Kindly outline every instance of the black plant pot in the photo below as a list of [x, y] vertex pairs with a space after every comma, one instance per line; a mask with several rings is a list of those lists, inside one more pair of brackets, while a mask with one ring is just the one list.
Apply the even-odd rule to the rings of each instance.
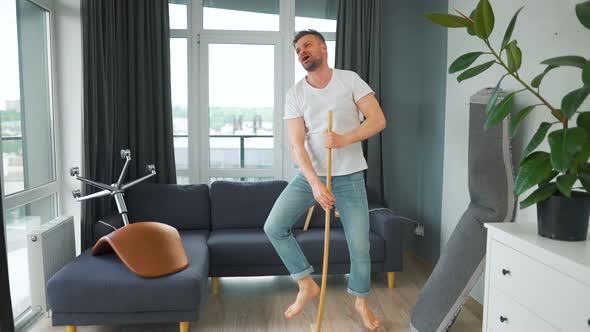
[[538, 234], [544, 237], [558, 240], [569, 241], [585, 241], [587, 237], [590, 213], [590, 195], [583, 192], [572, 192], [572, 198], [565, 197], [560, 194], [555, 194], [548, 199], [541, 202], [537, 203], [538, 223]]

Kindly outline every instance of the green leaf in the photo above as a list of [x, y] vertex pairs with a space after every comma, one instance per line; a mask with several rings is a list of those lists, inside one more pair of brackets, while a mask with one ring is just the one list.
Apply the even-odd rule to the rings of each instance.
[[518, 15], [520, 12], [524, 7], [521, 7], [514, 15], [511, 20], [508, 26], [503, 39], [501, 46], [501, 51], [505, 48], [509, 41], [512, 35]]
[[471, 78], [478, 75], [486, 70], [492, 66], [495, 62], [494, 60], [487, 62], [468, 69], [461, 73], [457, 78], [458, 82]]
[[432, 13], [428, 14], [425, 14], [426, 17], [435, 23], [450, 28], [457, 28], [468, 27], [474, 25], [470, 21], [460, 16], [450, 14], [436, 13]]
[[572, 91], [562, 98], [561, 109], [564, 115], [569, 119], [572, 117], [590, 93], [590, 86], [586, 86]]
[[512, 42], [508, 43], [506, 47], [506, 51], [508, 62], [508, 67], [510, 72], [513, 73], [517, 71], [521, 66], [522, 58], [522, 53], [520, 49], [517, 45], [517, 41], [513, 40]]
[[585, 85], [586, 86], [590, 86], [590, 61], [589, 61], [584, 65], [582, 75], [582, 79]]
[[552, 170], [549, 153], [541, 151], [537, 151], [526, 157], [522, 162], [519, 169], [517, 179], [516, 177], [514, 191], [517, 196], [521, 194], [533, 186], [539, 183], [548, 176], [549, 176]]
[[502, 81], [506, 76], [507, 75], [503, 75], [496, 85], [490, 97], [486, 106], [485, 112], [486, 116], [490, 114], [491, 109], [495, 106], [500, 92], [500, 85]]
[[559, 56], [561, 57], [556, 57], [548, 59], [542, 62], [540, 64], [559, 66], [570, 66], [582, 68], [586, 63], [587, 62], [585, 58], [580, 56]]
[[587, 192], [590, 192], [590, 166], [589, 164], [585, 164], [581, 166], [580, 165], [578, 176], [582, 185]]
[[559, 174], [559, 172], [554, 170], [552, 170], [550, 174], [540, 182], [539, 181], [539, 185], [545, 184], [548, 183]]
[[590, 112], [584, 112], [579, 114], [576, 120], [576, 122], [577, 126], [585, 129], [588, 136], [589, 138], [590, 136]]
[[449, 70], [449, 74], [451, 74], [465, 69], [475, 62], [480, 55], [485, 54], [482, 52], [471, 52], [462, 55], [459, 57], [450, 65]]
[[527, 117], [530, 112], [534, 110], [534, 108], [538, 105], [530, 105], [521, 110], [517, 113], [515, 115], [511, 120], [509, 128], [510, 137], [514, 137], [515, 136], [518, 129], [523, 120]]
[[570, 174], [567, 174], [557, 177], [556, 181], [558, 190], [565, 196], [569, 198], [571, 197], [571, 192], [573, 185], [577, 179], [575, 175]]
[[493, 30], [494, 26], [494, 14], [491, 6], [488, 0], [480, 0], [476, 8], [474, 22], [474, 30], [477, 36], [478, 36], [482, 39], [487, 39], [491, 34]]
[[570, 168], [576, 154], [583, 150], [584, 147], [587, 143], [587, 136], [584, 129], [579, 127], [563, 129], [554, 131], [548, 135], [548, 139], [551, 150], [551, 163], [554, 169], [564, 173]]
[[511, 112], [513, 103], [513, 99], [515, 95], [518, 91], [511, 93], [507, 96], [490, 112], [484, 125], [484, 129], [486, 130], [494, 126], [499, 123]]
[[532, 87], [537, 88], [540, 86], [542, 80], [547, 73], [553, 69], [558, 67], [560, 66], [554, 65], [550, 65], [548, 66], [547, 66], [543, 73], [540, 74], [535, 77], [531, 82]]
[[524, 200], [520, 204], [520, 209], [524, 209], [532, 205], [547, 199], [553, 195], [557, 191], [557, 187], [555, 183], [549, 183], [541, 186]]
[[[467, 27], [467, 32], [472, 36], [476, 36], [476, 34], [474, 30], [474, 24], [471, 24], [471, 26]], [[469, 16], [473, 21], [475, 18], [475, 10], [476, 12], [475, 8], [470, 14]]]
[[551, 123], [546, 122], [542, 122], [524, 150], [523, 155], [525, 158], [535, 149], [539, 146], [544, 139], [549, 129], [552, 125]]
[[[582, 150], [577, 153], [574, 157], [574, 159], [570, 168], [570, 172], [574, 174], [578, 174], [580, 165], [586, 163], [590, 157], [590, 145], [587, 143], [582, 146]], [[587, 133], [586, 138], [590, 137]]]
[[585, 26], [588, 29], [590, 29], [590, 1], [585, 1], [587, 2], [580, 3], [576, 5], [576, 14], [581, 24]]

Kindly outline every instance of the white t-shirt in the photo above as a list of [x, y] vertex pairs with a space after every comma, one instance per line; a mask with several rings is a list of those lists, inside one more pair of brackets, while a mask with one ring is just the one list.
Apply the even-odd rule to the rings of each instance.
[[[313, 88], [304, 77], [287, 92], [284, 119], [303, 117], [305, 125], [305, 147], [310, 157], [313, 166], [318, 175], [323, 176], [327, 175], [327, 150], [324, 145], [324, 133], [328, 128], [328, 112], [333, 110], [333, 132], [340, 134], [345, 134], [359, 127], [362, 114], [356, 106], [356, 102], [373, 91], [355, 72], [345, 70], [333, 69], [332, 79], [323, 89]], [[357, 142], [342, 148], [332, 149], [332, 176], [346, 175], [367, 169], [367, 164], [362, 152], [361, 142]]]

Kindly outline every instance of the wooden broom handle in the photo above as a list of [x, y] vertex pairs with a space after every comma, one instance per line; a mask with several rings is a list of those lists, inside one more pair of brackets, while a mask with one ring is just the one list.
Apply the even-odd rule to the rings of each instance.
[[[327, 284], [327, 280], [329, 256], [330, 225], [330, 218], [331, 214], [329, 209], [325, 213], [325, 228], [324, 247], [324, 251], [321, 286], [319, 307], [317, 321], [317, 332], [321, 332], [321, 324], [323, 316], [324, 307]], [[331, 175], [332, 153], [332, 149], [328, 147], [327, 177], [326, 184], [328, 191], [331, 191]], [[328, 131], [332, 132], [332, 111], [328, 111]]]

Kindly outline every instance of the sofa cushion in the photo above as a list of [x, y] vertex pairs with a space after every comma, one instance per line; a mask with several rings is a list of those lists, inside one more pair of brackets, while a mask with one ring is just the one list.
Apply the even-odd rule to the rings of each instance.
[[[267, 236], [262, 229], [237, 229], [235, 230], [216, 230], [211, 233], [207, 243], [209, 249], [211, 265], [232, 265], [236, 266], [257, 265], [270, 265], [283, 264]], [[323, 249], [324, 229], [310, 229], [307, 231], [295, 230], [294, 235], [311, 265], [323, 262]], [[347, 243], [343, 229], [331, 229], [330, 236], [330, 263], [350, 263]], [[384, 240], [376, 234], [371, 232], [370, 237], [372, 261], [382, 261], [384, 256]]]
[[143, 183], [130, 188], [125, 195], [130, 221], [155, 221], [168, 224], [180, 230], [189, 230], [193, 229], [210, 230], [210, 220], [209, 193], [208, 186], [203, 184], [197, 185], [184, 185], [162, 184]]
[[228, 229], [216, 230], [212, 232], [207, 242], [210, 258], [211, 265], [278, 265], [283, 263], [262, 228], [260, 229]]
[[[324, 230], [316, 228], [305, 231], [295, 231], [295, 236], [310, 264], [319, 264], [323, 262], [324, 240]], [[349, 263], [350, 259], [347, 242], [346, 241], [344, 229], [330, 229], [329, 263]], [[383, 261], [384, 257], [384, 240], [377, 234], [370, 232], [369, 235], [371, 261]]]
[[209, 231], [184, 231], [180, 233], [189, 261], [189, 268], [174, 274], [157, 278], [143, 278], [133, 273], [113, 254], [92, 256], [89, 248], [53, 276], [47, 284], [47, 293], [50, 306], [54, 312], [87, 313], [113, 313], [183, 311], [197, 311], [203, 295], [203, 283], [207, 283], [209, 267], [208, 252], [206, 242]]
[[216, 181], [211, 186], [210, 192], [211, 202], [211, 219], [212, 229], [262, 228], [276, 200], [288, 183], [284, 181], [244, 182]]

